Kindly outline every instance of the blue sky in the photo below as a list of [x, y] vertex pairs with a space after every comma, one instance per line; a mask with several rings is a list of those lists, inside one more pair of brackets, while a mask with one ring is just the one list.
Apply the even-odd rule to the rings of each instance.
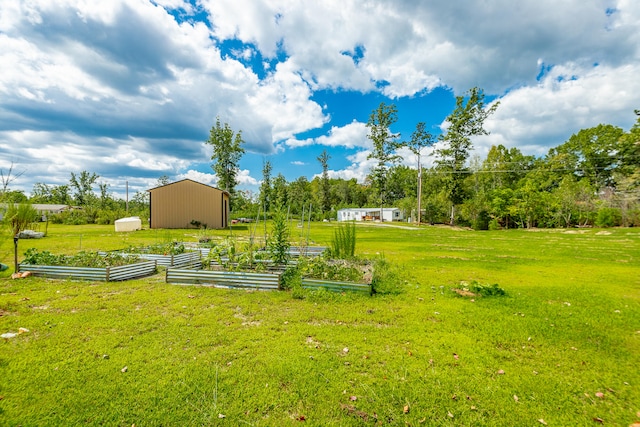
[[[153, 188], [162, 174], [174, 179], [191, 178], [214, 186], [217, 182], [210, 165], [211, 148], [203, 143], [217, 116], [244, 134], [246, 153], [240, 164], [240, 188], [257, 190], [264, 160], [272, 162], [274, 176], [281, 172], [289, 181], [303, 175], [310, 179], [322, 171], [316, 157], [327, 149], [331, 176], [363, 180], [370, 168], [366, 120], [380, 102], [397, 105], [399, 120], [392, 129], [407, 139], [421, 120], [437, 135], [457, 96], [475, 86], [483, 88], [488, 98], [501, 104], [485, 126], [492, 134], [473, 140], [477, 155], [483, 157], [493, 144], [503, 144], [540, 157], [581, 129], [606, 122], [628, 130], [636, 120], [633, 110], [640, 107], [640, 2], [632, 0], [567, 0], [560, 3], [550, 0], [486, 0], [482, 2], [340, 1], [303, 2], [292, 0], [112, 0], [104, 3], [75, 0], [3, 0], [0, 9], [0, 170], [22, 173], [9, 187], [30, 193], [35, 182], [57, 185], [68, 183], [71, 172], [95, 171], [115, 195], [123, 197], [126, 181], [133, 192]], [[401, 151], [404, 165], [416, 167], [416, 157]], [[426, 148], [423, 160], [428, 166], [432, 158]]]

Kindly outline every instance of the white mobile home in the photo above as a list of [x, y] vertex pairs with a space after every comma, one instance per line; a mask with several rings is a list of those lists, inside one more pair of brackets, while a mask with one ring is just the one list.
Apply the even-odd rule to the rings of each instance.
[[404, 218], [403, 212], [398, 208], [382, 208], [382, 216], [381, 213], [381, 207], [376, 208], [352, 208], [342, 209], [338, 211], [338, 221], [380, 221], [381, 215], [383, 220], [388, 222], [393, 221], [402, 221]]

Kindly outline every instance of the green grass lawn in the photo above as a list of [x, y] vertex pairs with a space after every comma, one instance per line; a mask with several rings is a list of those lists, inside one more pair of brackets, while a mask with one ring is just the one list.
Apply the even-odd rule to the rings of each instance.
[[[401, 294], [370, 297], [319, 292], [297, 300], [289, 292], [249, 292], [164, 284], [162, 273], [148, 279], [111, 283], [99, 283], [31, 278], [20, 280], [0, 279], [0, 333], [15, 332], [24, 327], [30, 331], [0, 342], [0, 425], [18, 426], [75, 425], [143, 426], [226, 425], [284, 426], [289, 425], [339, 426], [380, 425], [558, 426], [631, 425], [640, 415], [640, 229], [522, 230], [479, 232], [438, 227], [408, 228], [358, 224], [357, 255], [384, 258], [394, 266], [404, 282]], [[198, 233], [192, 230], [154, 231], [116, 234], [111, 226], [50, 226], [46, 239], [20, 242], [20, 253], [31, 247], [58, 253], [115, 249], [170, 240], [195, 241]], [[451, 289], [472, 280], [504, 288], [506, 297], [458, 297]], [[314, 244], [329, 245], [335, 224], [313, 223], [308, 236]], [[0, 261], [12, 265], [12, 242], [3, 238]], [[236, 227], [235, 236], [246, 236], [253, 226]], [[308, 231], [292, 226], [292, 238], [298, 239]], [[217, 231], [211, 235], [226, 236], [229, 232]]]

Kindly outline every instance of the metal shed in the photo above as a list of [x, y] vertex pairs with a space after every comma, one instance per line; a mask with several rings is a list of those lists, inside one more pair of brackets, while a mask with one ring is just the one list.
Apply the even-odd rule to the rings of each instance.
[[198, 228], [202, 227], [218, 229], [227, 227], [229, 218], [229, 193], [223, 190], [188, 179], [175, 182], [148, 190], [150, 194], [150, 228], [154, 229], [163, 228]]

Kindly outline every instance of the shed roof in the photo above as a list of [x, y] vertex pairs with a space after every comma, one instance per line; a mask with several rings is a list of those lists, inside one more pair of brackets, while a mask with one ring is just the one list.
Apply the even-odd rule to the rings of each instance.
[[220, 191], [229, 195], [230, 193], [224, 190], [202, 183], [189, 179], [184, 179], [182, 180], [176, 181], [171, 183], [152, 188], [147, 190], [149, 192], [162, 188], [166, 187], [185, 182], [190, 182], [192, 183], [201, 185], [206, 187]]

